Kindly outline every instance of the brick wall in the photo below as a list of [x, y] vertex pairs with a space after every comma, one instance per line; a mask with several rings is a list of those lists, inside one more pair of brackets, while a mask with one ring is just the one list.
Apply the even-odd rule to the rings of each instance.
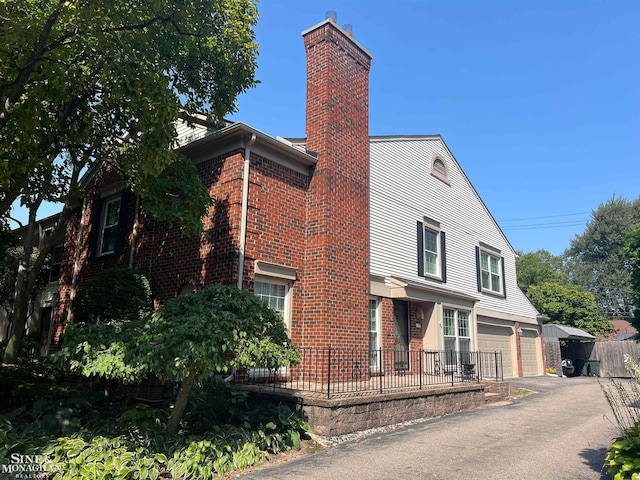
[[[243, 266], [243, 288], [252, 289], [255, 276], [253, 269], [255, 259], [291, 267], [298, 272], [298, 280], [293, 284], [291, 334], [296, 345], [305, 346], [368, 349], [369, 242], [369, 202], [368, 77], [371, 57], [337, 26], [329, 22], [323, 22], [305, 34], [304, 41], [307, 52], [307, 149], [317, 152], [318, 161], [314, 170], [306, 174], [259, 155], [251, 154], [245, 262]], [[198, 174], [217, 202], [204, 219], [204, 233], [199, 236], [185, 236], [177, 225], [171, 226], [140, 213], [134, 266], [149, 274], [155, 305], [177, 295], [185, 285], [196, 291], [214, 283], [236, 284], [242, 204], [242, 178], [244, 151], [236, 142], [229, 151], [197, 163]], [[56, 342], [61, 337], [63, 320], [68, 316], [73, 281], [79, 291], [99, 270], [128, 266], [135, 212], [135, 197], [131, 197], [127, 212], [127, 232], [122, 253], [102, 256], [89, 256], [90, 237], [98, 227], [92, 223], [92, 213], [107, 187], [123, 183], [106, 167], [95, 175], [87, 188], [86, 209], [68, 224], [65, 260], [61, 273], [60, 300], [54, 320]], [[80, 251], [77, 271], [74, 276], [76, 248]]]
[[307, 149], [318, 153], [318, 160], [307, 194], [307, 229], [303, 292], [302, 344], [326, 347], [368, 349], [369, 235], [369, 153], [368, 130], [368, 77], [371, 57], [332, 21], [325, 21], [304, 33], [304, 41], [307, 57]]

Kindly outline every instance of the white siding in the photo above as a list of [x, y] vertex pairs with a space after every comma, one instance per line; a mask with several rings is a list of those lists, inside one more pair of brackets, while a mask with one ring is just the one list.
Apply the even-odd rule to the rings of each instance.
[[[428, 285], [430, 281], [418, 276], [416, 223], [426, 216], [440, 223], [441, 230], [446, 233], [446, 256], [447, 282], [439, 286], [453, 291], [479, 297], [478, 307], [529, 318], [529, 323], [536, 323], [537, 312], [517, 286], [515, 268], [515, 252], [467, 178], [439, 136], [434, 137], [374, 139], [370, 142], [371, 238], [371, 274], [399, 277]], [[506, 299], [477, 292], [475, 249], [481, 242], [500, 250], [505, 262]], [[451, 185], [430, 174], [432, 157], [436, 154], [447, 163]]]
[[184, 120], [178, 120], [175, 124], [178, 147], [182, 147], [192, 142], [203, 138], [215, 132], [215, 130], [199, 124], [188, 125]]

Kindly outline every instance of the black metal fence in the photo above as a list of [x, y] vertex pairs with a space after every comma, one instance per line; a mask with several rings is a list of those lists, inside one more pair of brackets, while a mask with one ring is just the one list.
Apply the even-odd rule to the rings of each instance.
[[479, 382], [483, 380], [503, 381], [502, 352], [443, 351], [427, 350], [410, 351], [402, 350], [367, 350], [302, 348], [300, 365], [278, 369], [254, 368], [237, 374], [235, 381], [242, 384], [255, 384], [316, 393], [327, 397], [346, 396], [428, 388], [433, 386], [452, 385], [464, 382]]

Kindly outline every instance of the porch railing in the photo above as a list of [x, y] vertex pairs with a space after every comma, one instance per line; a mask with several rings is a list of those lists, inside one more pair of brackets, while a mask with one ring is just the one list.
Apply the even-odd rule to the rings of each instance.
[[339, 396], [346, 396], [428, 388], [433, 386], [452, 385], [465, 382], [479, 382], [483, 380], [503, 381], [502, 352], [478, 352], [443, 350], [419, 350], [415, 351], [397, 350], [362, 350], [327, 348], [302, 348], [300, 365], [277, 369], [255, 368], [237, 373], [235, 381], [241, 384], [252, 384], [317, 393], [328, 398]]

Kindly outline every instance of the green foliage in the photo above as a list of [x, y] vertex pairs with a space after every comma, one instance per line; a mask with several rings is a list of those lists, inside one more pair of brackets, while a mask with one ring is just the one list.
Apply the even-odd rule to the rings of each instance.
[[625, 254], [629, 262], [631, 273], [631, 301], [634, 310], [634, 314], [631, 320], [636, 328], [640, 330], [640, 223], [638, 223], [628, 232], [625, 238]]
[[612, 328], [611, 323], [599, 314], [592, 293], [582, 291], [578, 286], [568, 286], [551, 283], [543, 283], [545, 284], [529, 287], [527, 296], [540, 313], [550, 318], [549, 323], [564, 325], [578, 328], [594, 335], [604, 335], [610, 332]]
[[[31, 392], [42, 397], [31, 396], [20, 408], [9, 411], [2, 405], [0, 419], [0, 465], [9, 464], [11, 453], [44, 455], [48, 471], [56, 473], [60, 479], [88, 478], [93, 479], [167, 478], [208, 479], [252, 466], [267, 459], [269, 454], [299, 447], [300, 438], [308, 429], [307, 423], [287, 406], [267, 404], [251, 409], [246, 401], [246, 394], [228, 389], [219, 393], [220, 401], [224, 398], [238, 398], [236, 405], [225, 414], [216, 413], [216, 418], [206, 418], [203, 422], [210, 426], [195, 434], [190, 424], [184, 435], [170, 436], [160, 432], [169, 414], [168, 408], [153, 408], [146, 405], [136, 405], [118, 415], [112, 415], [109, 405], [98, 399], [88, 390], [71, 388], [23, 366], [13, 367], [0, 372], [0, 381], [10, 376], [13, 380], [2, 385], [12, 386], [21, 381], [32, 383]], [[208, 398], [213, 399], [220, 382], [212, 382], [195, 389]], [[197, 413], [206, 417], [211, 413], [202, 407]], [[223, 421], [225, 417], [234, 420], [233, 424]]]
[[[18, 268], [19, 264], [24, 252], [24, 248], [19, 243], [13, 235], [11, 240], [4, 244], [4, 248], [0, 253], [0, 308], [5, 311], [9, 320], [12, 321], [12, 316], [16, 290], [16, 284]], [[32, 261], [38, 254], [37, 249], [32, 256]]]
[[617, 438], [607, 451], [605, 458], [605, 466], [614, 480], [627, 480], [625, 479], [637, 480], [640, 476], [640, 429], [636, 426], [625, 435]]
[[581, 286], [594, 295], [600, 314], [609, 317], [623, 318], [630, 316], [632, 306], [630, 302], [631, 294], [631, 266], [625, 254], [625, 236], [640, 220], [640, 197], [633, 202], [623, 198], [614, 197], [592, 212], [592, 217], [583, 234], [575, 237], [565, 253], [568, 268], [572, 282]]
[[[267, 459], [269, 454], [300, 447], [300, 436], [308, 430], [307, 423], [286, 406], [267, 405], [244, 413], [247, 419], [241, 425], [215, 425], [200, 435], [169, 436], [159, 435], [158, 423], [167, 416], [168, 411], [139, 405], [125, 412], [114, 422], [106, 417], [101, 423], [87, 421], [92, 411], [80, 400], [74, 405], [81, 427], [76, 424], [72, 435], [59, 436], [65, 432], [54, 429], [37, 430], [33, 424], [18, 421], [20, 415], [25, 416], [24, 409], [16, 415], [0, 416], [0, 465], [8, 464], [12, 453], [44, 455], [48, 472], [55, 472], [55, 478], [66, 479], [151, 479], [164, 478], [209, 479], [254, 466]], [[35, 402], [33, 407], [40, 415], [50, 409]]]
[[162, 379], [169, 380], [192, 373], [202, 380], [233, 368], [263, 366], [271, 369], [299, 361], [299, 354], [288, 338], [284, 323], [279, 315], [250, 293], [230, 286], [215, 285], [197, 293], [170, 299], [156, 311], [141, 320], [93, 325], [68, 325], [62, 350], [57, 356], [64, 363], [71, 364], [73, 369], [80, 369], [85, 376], [98, 375], [130, 382], [144, 378], [150, 371]]
[[206, 431], [220, 424], [241, 422], [249, 410], [248, 397], [248, 392], [236, 389], [221, 377], [217, 376], [212, 379], [193, 389], [189, 397], [189, 401], [185, 413], [185, 421], [188, 426], [189, 431], [198, 432]]
[[145, 341], [140, 345], [145, 361], [159, 378], [170, 379], [192, 373], [203, 379], [233, 368], [263, 367], [274, 368], [295, 363], [299, 360], [298, 352], [289, 340], [284, 322], [277, 312], [273, 311], [262, 301], [250, 293], [232, 286], [215, 285], [196, 293], [170, 299], [146, 320], [142, 336]]
[[527, 253], [519, 252], [516, 260], [517, 282], [520, 289], [526, 294], [530, 286], [539, 285], [546, 283], [554, 283], [564, 285], [569, 285], [569, 279], [564, 266], [562, 257], [553, 255], [547, 251], [542, 249], [535, 252], [529, 252]]
[[17, 365], [4, 364], [0, 365], [0, 389], [3, 393], [0, 397], [0, 412], [9, 411], [22, 406], [30, 406], [36, 399], [55, 400], [59, 398], [81, 397], [88, 398], [93, 402], [98, 401], [94, 398], [89, 396], [89, 392], [77, 387], [73, 387], [61, 382], [55, 375], [55, 370], [46, 362], [35, 362], [31, 361], [21, 363]]
[[143, 320], [136, 321], [113, 322], [97, 324], [68, 324], [65, 331], [63, 348], [52, 356], [52, 361], [61, 369], [66, 367], [72, 371], [88, 377], [97, 376], [109, 379], [116, 379], [122, 381], [125, 385], [141, 381], [150, 373], [150, 367], [139, 354], [138, 342], [143, 341], [139, 332], [143, 329]]
[[57, 361], [86, 376], [96, 375], [132, 383], [141, 380], [151, 373], [164, 380], [180, 378], [186, 391], [179, 393], [167, 430], [173, 430], [182, 416], [193, 381], [204, 380], [233, 368], [266, 367], [270, 369], [299, 362], [299, 353], [290, 341], [282, 318], [254, 295], [231, 286], [215, 285], [197, 293], [170, 299], [156, 311], [141, 320], [92, 325], [68, 325], [62, 350], [56, 354]]
[[605, 459], [605, 467], [615, 480], [636, 479], [640, 478], [640, 412], [637, 406], [640, 401], [640, 388], [638, 382], [640, 378], [640, 366], [629, 355], [625, 355], [625, 369], [632, 374], [634, 380], [630, 382], [611, 378], [607, 388], [601, 382], [601, 387], [614, 416], [617, 425], [621, 434], [608, 449]]
[[148, 213], [157, 219], [166, 221], [170, 224], [177, 222], [187, 234], [196, 234], [203, 231], [202, 219], [207, 213], [208, 208], [215, 204], [214, 199], [210, 197], [209, 192], [202, 184], [194, 164], [190, 159], [178, 154], [176, 159], [161, 175], [149, 174], [145, 175], [139, 179], [137, 191], [142, 197], [142, 208]]
[[79, 293], [75, 308], [77, 313], [90, 315], [95, 323], [117, 321], [136, 321], [152, 311], [151, 289], [149, 280], [144, 273], [138, 270], [123, 268], [115, 268], [101, 271], [89, 281], [85, 289]]
[[118, 419], [119, 424], [129, 429], [137, 429], [151, 432], [164, 430], [168, 416], [167, 410], [158, 408], [154, 408], [146, 404], [137, 404], [132, 408], [122, 413]]
[[137, 185], [145, 175], [159, 174], [176, 159], [170, 152], [175, 138], [174, 121], [185, 112], [191, 116], [203, 111], [215, 124], [235, 108], [235, 96], [254, 85], [257, 49], [252, 29], [257, 19], [257, 10], [251, 0], [165, 0], [150, 2], [113, 1], [109, 2], [18, 1], [3, 3], [2, 35], [4, 47], [0, 56], [0, 184], [4, 193], [3, 204], [11, 204], [17, 195], [36, 195], [49, 200], [58, 200], [74, 194], [69, 183], [71, 166], [90, 166], [97, 159], [107, 159]]
[[[91, 171], [99, 165], [119, 175], [146, 208], [161, 221], [180, 222], [187, 232], [202, 231], [201, 218], [213, 201], [188, 162], [177, 151], [177, 121], [204, 123], [208, 129], [218, 126], [226, 114], [235, 110], [236, 96], [254, 85], [257, 49], [253, 31], [258, 15], [254, 0], [165, 0], [134, 2], [127, 0], [99, 1], [18, 0], [2, 2], [0, 66], [0, 221], [3, 227], [15, 200], [35, 214], [43, 200], [64, 204], [59, 225], [63, 225], [85, 194], [78, 178], [84, 172]], [[33, 276], [38, 276], [47, 254], [53, 246], [55, 234], [45, 241], [41, 254], [27, 266], [28, 279], [18, 279], [13, 332], [3, 361], [13, 363], [26, 323], [28, 297], [33, 295]]]

